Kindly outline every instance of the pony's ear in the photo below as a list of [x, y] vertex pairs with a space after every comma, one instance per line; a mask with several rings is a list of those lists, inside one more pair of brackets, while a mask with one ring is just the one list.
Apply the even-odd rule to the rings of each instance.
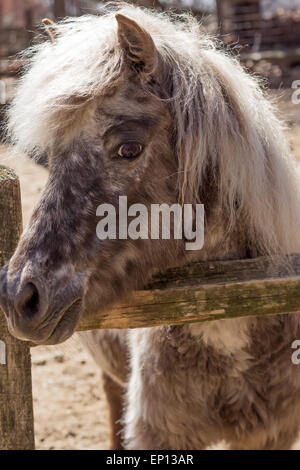
[[45, 18], [42, 21], [43, 25], [44, 25], [52, 43], [54, 43], [57, 37], [56, 26], [54, 22], [51, 19]]
[[158, 62], [158, 54], [152, 38], [149, 33], [142, 28], [133, 20], [121, 14], [117, 13], [116, 15], [116, 19], [118, 23], [118, 38], [121, 46], [125, 53], [128, 63], [137, 70], [146, 76], [151, 77], [155, 73]]

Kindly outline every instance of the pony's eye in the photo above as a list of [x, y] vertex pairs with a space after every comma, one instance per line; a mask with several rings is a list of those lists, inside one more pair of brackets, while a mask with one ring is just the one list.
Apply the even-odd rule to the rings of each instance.
[[137, 142], [129, 142], [122, 144], [119, 148], [117, 153], [119, 157], [126, 158], [130, 159], [138, 157], [142, 152], [143, 150], [143, 145]]

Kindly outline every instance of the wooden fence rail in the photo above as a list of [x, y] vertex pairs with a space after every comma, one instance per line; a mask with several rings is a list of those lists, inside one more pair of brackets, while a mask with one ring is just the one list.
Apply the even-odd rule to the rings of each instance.
[[107, 312], [84, 318], [80, 322], [78, 330], [89, 330], [94, 329], [151, 327], [160, 325], [181, 324], [250, 316], [257, 316], [294, 313], [300, 313], [300, 254], [294, 254], [283, 260], [279, 258], [271, 259], [267, 257], [253, 259], [205, 262], [199, 262], [186, 266], [171, 269], [162, 274], [156, 275], [146, 289], [136, 292], [126, 300]]
[[[32, 393], [30, 349], [27, 343], [17, 340], [9, 334], [3, 313], [0, 308], [0, 344], [1, 354], [0, 369], [0, 450], [26, 450], [34, 448], [34, 435]], [[16, 247], [22, 228], [21, 203], [19, 181], [16, 175], [12, 171], [0, 166], [0, 267], [12, 256]]]
[[[200, 262], [181, 267], [174, 268], [153, 277], [152, 282], [144, 289], [135, 293], [108, 312], [85, 317], [80, 322], [78, 330], [84, 330], [104, 328], [132, 328], [208, 321], [249, 316], [295, 313], [300, 312], [300, 254], [290, 256], [288, 260], [264, 258], [228, 261]], [[28, 344], [17, 340], [8, 333], [4, 316], [0, 310], [0, 449], [34, 449], [34, 439], [30, 352]], [[21, 206], [19, 182], [17, 176], [10, 170], [0, 166], [0, 267], [10, 258], [17, 244], [21, 231]], [[77, 304], [71, 308], [78, 308]]]

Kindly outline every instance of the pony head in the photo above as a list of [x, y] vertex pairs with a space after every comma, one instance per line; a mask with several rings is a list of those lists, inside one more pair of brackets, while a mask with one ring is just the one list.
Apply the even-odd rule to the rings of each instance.
[[[81, 315], [107, 309], [131, 291], [143, 286], [154, 271], [194, 259], [236, 257], [250, 255], [286, 253], [297, 250], [300, 221], [298, 181], [280, 121], [276, 118], [272, 106], [265, 98], [256, 80], [245, 73], [236, 59], [223, 51], [219, 43], [204, 34], [196, 20], [188, 16], [170, 17], [124, 4], [113, 8], [100, 17], [88, 16], [77, 19], [67, 19], [51, 27], [52, 40], [27, 51], [29, 63], [9, 112], [9, 134], [14, 143], [27, 153], [38, 155], [47, 151], [50, 171], [48, 182], [14, 255], [1, 274], [0, 302], [7, 316], [10, 331], [19, 338], [49, 344], [63, 341], [74, 332]], [[118, 202], [121, 196], [127, 196], [128, 206], [141, 203], [150, 210], [154, 204], [205, 204], [205, 242], [202, 251], [188, 253], [183, 239], [99, 239], [97, 235], [97, 206], [108, 203], [116, 208], [116, 219], [120, 217]], [[78, 308], [68, 309], [77, 300]]]

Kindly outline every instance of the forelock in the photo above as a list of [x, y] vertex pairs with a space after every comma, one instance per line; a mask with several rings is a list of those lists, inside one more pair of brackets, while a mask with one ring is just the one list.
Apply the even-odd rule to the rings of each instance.
[[116, 83], [122, 74], [123, 55], [117, 39], [117, 23], [115, 17], [116, 10], [134, 19], [151, 34], [158, 50], [170, 67], [174, 67], [174, 49], [179, 56], [192, 58], [199, 48], [199, 41], [202, 45], [210, 43], [205, 36], [199, 34], [199, 26], [189, 16], [175, 20], [162, 14], [147, 12], [127, 4], [123, 4], [106, 8], [103, 15], [66, 19], [56, 25], [56, 39], [54, 43], [45, 42], [29, 49], [22, 54], [28, 59], [28, 64], [22, 78], [20, 79], [15, 97], [10, 107], [8, 117], [8, 134], [13, 143], [26, 152], [39, 154], [47, 150], [55, 140], [62, 142], [71, 128], [76, 131], [75, 121], [80, 122], [89, 111], [94, 98], [108, 92]]

